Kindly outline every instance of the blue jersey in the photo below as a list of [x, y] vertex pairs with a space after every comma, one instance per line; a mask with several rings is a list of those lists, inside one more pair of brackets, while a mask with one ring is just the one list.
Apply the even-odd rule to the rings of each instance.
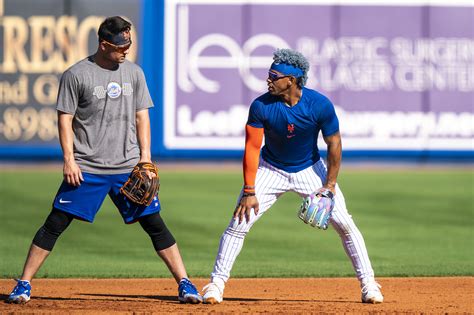
[[320, 158], [317, 142], [320, 129], [324, 136], [329, 136], [339, 131], [339, 123], [333, 105], [327, 97], [311, 89], [303, 88], [301, 97], [298, 103], [290, 108], [279, 97], [266, 93], [254, 100], [250, 107], [247, 125], [258, 128], [264, 128], [265, 144], [261, 152], [262, 158], [275, 167], [291, 173], [300, 171], [316, 163]]

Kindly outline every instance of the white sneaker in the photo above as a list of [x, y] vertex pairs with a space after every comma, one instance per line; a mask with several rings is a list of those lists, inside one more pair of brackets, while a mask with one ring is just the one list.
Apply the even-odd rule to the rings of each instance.
[[213, 282], [208, 283], [203, 289], [203, 294], [202, 292], [203, 299], [203, 303], [208, 304], [218, 304], [222, 302], [223, 300], [223, 294], [224, 288]]
[[374, 280], [372, 280], [362, 285], [362, 295], [361, 300], [362, 298], [362, 303], [370, 303], [375, 304], [384, 302], [383, 301], [383, 296], [380, 290], [381, 286]]

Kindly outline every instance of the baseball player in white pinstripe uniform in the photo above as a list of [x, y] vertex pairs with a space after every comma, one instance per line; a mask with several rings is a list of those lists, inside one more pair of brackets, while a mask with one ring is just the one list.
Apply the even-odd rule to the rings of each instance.
[[[281, 49], [274, 52], [273, 61], [268, 74], [268, 92], [257, 98], [251, 105], [246, 130], [245, 152], [243, 161], [244, 177], [244, 185], [230, 223], [222, 235], [210, 283], [203, 288], [204, 303], [214, 304], [222, 302], [225, 284], [229, 278], [232, 267], [243, 246], [245, 236], [253, 225], [276, 201], [284, 192], [293, 191], [304, 197], [318, 191], [330, 192], [334, 197], [334, 207], [330, 222], [341, 238], [343, 246], [352, 263], [357, 277], [361, 284], [362, 303], [379, 303], [383, 302], [380, 286], [374, 279], [374, 274], [363, 237], [348, 212], [343, 194], [336, 183], [341, 161], [341, 137], [339, 131], [339, 123], [332, 103], [324, 95], [305, 87], [309, 63], [301, 53], [288, 49]], [[320, 157], [317, 142], [320, 130], [327, 145], [327, 167]], [[265, 137], [265, 145], [261, 148], [263, 137]]]

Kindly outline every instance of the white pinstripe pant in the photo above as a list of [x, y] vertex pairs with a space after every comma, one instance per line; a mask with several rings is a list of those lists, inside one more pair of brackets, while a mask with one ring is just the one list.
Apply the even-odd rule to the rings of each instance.
[[[293, 191], [304, 197], [310, 194], [322, 186], [326, 179], [327, 171], [326, 166], [322, 159], [312, 166], [296, 173], [288, 173], [273, 166], [261, 159], [259, 165], [256, 178], [256, 196], [259, 202], [259, 211], [256, 216], [252, 210], [249, 222], [244, 219], [240, 224], [232, 218], [227, 228], [221, 237], [219, 248], [211, 278], [226, 282], [230, 276], [232, 267], [243, 246], [245, 236], [253, 225], [276, 201], [282, 194], [288, 191]], [[344, 248], [351, 261], [359, 281], [375, 277], [368, 255], [364, 240], [347, 210], [344, 197], [338, 185], [336, 185], [335, 205], [331, 220], [331, 224], [340, 236]]]

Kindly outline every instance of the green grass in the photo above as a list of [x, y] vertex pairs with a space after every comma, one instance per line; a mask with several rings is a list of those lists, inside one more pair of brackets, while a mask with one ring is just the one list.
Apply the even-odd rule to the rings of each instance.
[[[474, 223], [473, 171], [468, 169], [448, 169], [418, 170], [413, 168], [405, 170], [344, 170], [338, 179], [345, 195], [349, 210], [365, 238], [373, 266], [378, 276], [449, 276], [474, 275], [473, 231]], [[301, 199], [290, 193], [283, 196], [255, 225], [248, 235], [243, 249], [234, 266], [232, 277], [317, 277], [354, 276], [351, 265], [334, 230], [321, 231], [309, 227], [295, 217]], [[162, 170], [160, 196], [163, 207], [162, 215], [177, 240], [190, 277], [208, 277], [212, 269], [220, 236], [230, 219], [241, 183], [241, 171], [190, 172]], [[149, 239], [138, 224], [125, 225], [108, 198], [92, 224], [75, 221], [61, 237], [52, 253], [40, 271], [37, 277], [170, 277], [169, 272], [155, 253]], [[19, 275], [33, 236], [45, 220], [62, 176], [60, 168], [56, 171], [0, 171], [0, 278], [11, 278]]]

